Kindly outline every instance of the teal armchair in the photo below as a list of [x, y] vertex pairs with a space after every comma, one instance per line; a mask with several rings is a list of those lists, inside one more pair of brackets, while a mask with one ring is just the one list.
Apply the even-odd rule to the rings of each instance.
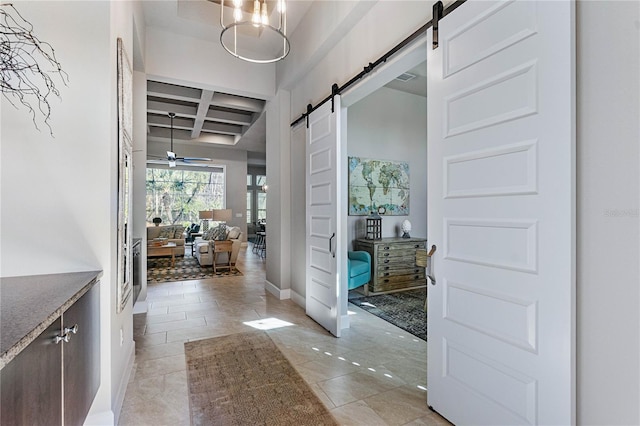
[[368, 284], [371, 278], [371, 258], [369, 253], [365, 251], [348, 251], [348, 291], [359, 287], [365, 285], [365, 295], [368, 295]]

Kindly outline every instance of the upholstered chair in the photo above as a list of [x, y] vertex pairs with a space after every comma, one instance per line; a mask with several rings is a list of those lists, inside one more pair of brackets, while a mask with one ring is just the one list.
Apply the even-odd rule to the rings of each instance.
[[369, 253], [365, 251], [348, 251], [348, 289], [351, 290], [364, 285], [364, 292], [366, 296], [368, 293], [368, 284], [371, 278], [371, 258]]

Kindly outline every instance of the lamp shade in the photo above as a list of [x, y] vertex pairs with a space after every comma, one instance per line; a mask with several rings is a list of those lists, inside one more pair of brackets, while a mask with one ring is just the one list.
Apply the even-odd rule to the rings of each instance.
[[213, 214], [212, 210], [207, 210], [203, 211], [199, 211], [199, 219], [204, 220], [202, 219], [206, 219], [210, 220], [213, 219]]
[[230, 209], [216, 209], [212, 210], [213, 215], [213, 219], [214, 221], [225, 222], [230, 221], [232, 218], [232, 210]]

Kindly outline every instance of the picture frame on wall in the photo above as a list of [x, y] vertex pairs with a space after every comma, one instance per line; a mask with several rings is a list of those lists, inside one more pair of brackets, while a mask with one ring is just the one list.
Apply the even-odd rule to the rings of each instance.
[[408, 162], [388, 160], [370, 159], [359, 157], [348, 157], [348, 214], [352, 216], [366, 216], [372, 213], [393, 216], [409, 216], [410, 172]]
[[116, 309], [117, 313], [122, 312], [132, 294], [132, 240], [130, 226], [132, 219], [132, 193], [131, 189], [132, 171], [132, 156], [133, 146], [132, 142], [133, 126], [132, 116], [133, 102], [133, 77], [132, 68], [121, 38], [117, 38], [117, 66], [118, 142], [118, 209], [117, 232], [118, 265], [117, 276], [117, 292]]

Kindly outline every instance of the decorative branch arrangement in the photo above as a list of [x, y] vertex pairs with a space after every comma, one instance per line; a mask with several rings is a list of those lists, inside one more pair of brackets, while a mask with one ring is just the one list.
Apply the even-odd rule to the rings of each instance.
[[56, 87], [51, 76], [58, 75], [65, 86], [69, 80], [67, 73], [63, 71], [61, 65], [56, 58], [55, 51], [49, 43], [42, 41], [33, 33], [33, 26], [23, 18], [11, 3], [0, 3], [0, 60], [1, 88], [3, 95], [14, 107], [18, 108], [15, 101], [19, 101], [31, 114], [35, 127], [39, 130], [36, 118], [38, 111], [44, 118], [44, 124], [49, 128], [49, 132], [53, 137], [53, 132], [50, 125], [51, 109], [49, 98], [52, 94], [61, 99], [60, 93]]

